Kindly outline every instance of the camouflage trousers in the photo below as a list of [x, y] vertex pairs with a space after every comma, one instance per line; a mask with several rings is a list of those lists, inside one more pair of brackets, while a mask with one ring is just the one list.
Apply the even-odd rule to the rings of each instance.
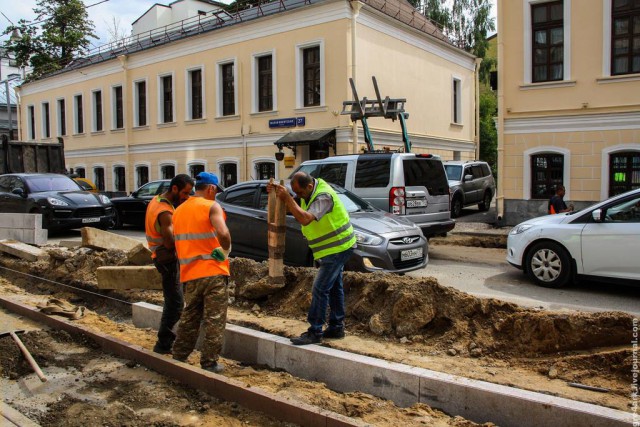
[[177, 331], [177, 336], [172, 348], [173, 358], [181, 360], [185, 360], [194, 349], [202, 326], [204, 335], [201, 347], [201, 367], [213, 366], [217, 361], [222, 348], [227, 313], [228, 297], [228, 276], [212, 276], [189, 281], [184, 283], [184, 296], [186, 304]]

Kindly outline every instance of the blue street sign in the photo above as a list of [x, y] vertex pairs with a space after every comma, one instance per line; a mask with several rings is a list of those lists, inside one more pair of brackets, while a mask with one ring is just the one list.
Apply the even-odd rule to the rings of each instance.
[[304, 117], [299, 117], [295, 118], [289, 118], [277, 119], [269, 120], [269, 128], [283, 128], [301, 126], [305, 126], [306, 122]]

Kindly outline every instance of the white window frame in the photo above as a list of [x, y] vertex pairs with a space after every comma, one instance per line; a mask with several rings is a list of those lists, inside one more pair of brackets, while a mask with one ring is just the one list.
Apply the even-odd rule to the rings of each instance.
[[[295, 58], [296, 74], [296, 109], [307, 109], [325, 107], [325, 58], [324, 39], [318, 39], [298, 44], [296, 44]], [[320, 105], [304, 107], [303, 75], [304, 71], [303, 50], [319, 46], [320, 50]]]
[[[462, 99], [463, 101], [462, 92], [463, 87], [462, 82], [462, 77], [455, 75], [453, 75], [451, 80], [452, 82], [451, 88], [452, 94], [451, 124], [458, 125], [463, 125], [462, 112]], [[457, 85], [457, 96], [455, 91], [453, 89], [453, 85]], [[455, 121], [456, 116], [459, 120]]]
[[255, 158], [252, 160], [252, 178], [250, 179], [258, 179], [257, 174], [253, 177], [253, 172], [257, 172], [257, 164], [260, 163], [273, 163], [274, 165], [275, 175], [274, 179], [277, 180], [279, 179], [279, 168], [278, 166], [279, 162], [278, 162], [272, 157], [257, 157], [259, 158]]
[[[133, 119], [134, 127], [145, 127], [149, 125], [149, 89], [148, 78], [143, 78], [132, 81], [133, 99], [133, 112], [134, 114]], [[138, 120], [139, 112], [139, 108], [138, 106], [139, 102], [138, 83], [145, 82], [145, 121], [146, 121], [144, 125], [140, 125]]]
[[[523, 0], [523, 19], [524, 41], [524, 71], [524, 84], [532, 84], [532, 25], [531, 6], [535, 4], [546, 3], [556, 0]], [[563, 51], [563, 80], [556, 82], [540, 82], [540, 84], [552, 84], [571, 80], [571, 0], [563, 0], [563, 36], [564, 40]]]
[[[220, 60], [216, 62], [216, 96], [216, 118], [226, 118], [238, 116], [239, 107], [238, 102], [238, 75], [237, 58], [233, 57]], [[222, 75], [221, 70], [222, 66], [226, 65], [231, 63], [233, 64], [234, 78], [234, 114], [225, 116], [223, 113], [223, 98]]]
[[[96, 168], [102, 168], [104, 171], [105, 176], [104, 177], [104, 181], [105, 187], [104, 191], [110, 191], [108, 187], [107, 186], [108, 181], [107, 179], [107, 175], [106, 170], [107, 172], [106, 164], [102, 163], [96, 163], [91, 166], [92, 177], [93, 179], [92, 180], [97, 189], [97, 185], [98, 179], [97, 181], [96, 174]], [[87, 175], [86, 170], [85, 168], [85, 176]]]
[[[252, 101], [252, 114], [273, 112], [277, 111], [277, 93], [276, 52], [274, 48], [273, 50], [265, 51], [252, 54], [251, 83], [252, 93], [251, 97]], [[272, 56], [272, 110], [268, 111], [259, 111], [259, 73], [258, 60], [266, 56]]]
[[[66, 99], [63, 97], [56, 99], [56, 121], [57, 125], [56, 134], [58, 136], [65, 136], [67, 133], [67, 126], [66, 120], [68, 113], [68, 109], [66, 103]], [[60, 106], [60, 101], [64, 102], [65, 110], [65, 132], [63, 135], [62, 131], [62, 116]]]
[[[111, 86], [110, 92], [111, 106], [111, 130], [119, 130], [124, 129], [126, 125], [125, 106], [125, 88], [122, 83], [118, 83]], [[117, 107], [116, 100], [117, 102], [116, 92], [116, 88], [120, 87], [122, 91], [122, 105], [123, 125], [122, 129], [117, 127]]]
[[531, 156], [538, 154], [560, 154], [564, 156], [563, 165], [563, 185], [565, 188], [565, 198], [569, 200], [571, 197], [571, 184], [570, 180], [571, 162], [571, 150], [562, 147], [550, 146], [540, 146], [523, 151], [523, 200], [531, 200], [531, 185], [532, 179], [531, 160]]
[[177, 161], [173, 160], [164, 160], [159, 162], [157, 171], [158, 173], [158, 179], [163, 179], [162, 176], [162, 168], [165, 166], [173, 166], [175, 171], [176, 171], [176, 175], [178, 174], [178, 170]]
[[[157, 80], [157, 124], [170, 124], [176, 122], [176, 106], [175, 79], [175, 75], [173, 71], [164, 73], [158, 75]], [[172, 80], [171, 79], [172, 115], [172, 121], [168, 122], [163, 122], [164, 116], [164, 99], [163, 84], [162, 79], [170, 76]]]
[[204, 171], [207, 171], [208, 167], [208, 163], [206, 160], [202, 159], [192, 159], [186, 163], [186, 171], [185, 173], [190, 176], [190, 169], [192, 165], [200, 165], [204, 167]]
[[[51, 126], [51, 106], [50, 101], [46, 100], [41, 102], [41, 139], [49, 139], [52, 137]], [[49, 127], [48, 125], [49, 136], [46, 136], [46, 123], [45, 108], [46, 104], [49, 114]]]
[[602, 150], [601, 171], [601, 200], [607, 199], [610, 197], [608, 193], [609, 189], [610, 167], [609, 169], [610, 164], [609, 159], [610, 155], [620, 152], [626, 152], [633, 151], [640, 152], [640, 143], [632, 143], [628, 144], [624, 144], [608, 147]]
[[125, 189], [124, 191], [126, 192], [127, 171], [126, 164], [123, 162], [117, 162], [112, 164], [112, 169], [111, 167], [112, 173], [112, 185], [113, 191], [120, 191], [117, 189], [116, 182], [116, 176], [115, 169], [118, 167], [124, 167], [125, 171]]
[[[92, 110], [91, 108], [92, 116], [92, 125], [91, 132], [100, 132], [104, 131], [105, 126], [104, 113], [104, 91], [100, 88], [96, 88], [91, 90], [91, 102]], [[98, 130], [97, 127], [97, 123], [98, 111], [96, 103], [96, 93], [100, 92], [101, 96], [101, 110], [100, 112], [102, 116], [102, 129]]]
[[27, 126], [28, 140], [36, 140], [36, 132], [35, 105], [30, 103], [27, 107]]
[[[206, 92], [205, 83], [205, 68], [204, 64], [200, 64], [186, 69], [185, 72], [185, 121], [202, 120], [206, 119], [206, 100], [205, 96]], [[198, 119], [193, 119], [192, 102], [191, 104], [192, 96], [192, 72], [197, 70], [201, 70], [201, 75], [202, 85], [201, 89], [202, 93], [202, 117]]]
[[140, 187], [141, 185], [145, 185], [140, 183], [138, 178], [137, 169], [140, 167], [146, 167], [148, 170], [149, 175], [148, 178], [148, 182], [150, 182], [154, 180], [152, 176], [151, 169], [151, 163], [149, 162], [135, 162], [134, 165], [134, 171], [133, 169], [134, 175], [135, 187], [136, 189]]
[[[75, 135], [80, 135], [86, 133], [85, 125], [86, 109], [84, 103], [84, 97], [82, 93], [77, 93], [73, 95], [73, 119], [74, 117], [73, 124], [74, 122], [73, 133]], [[78, 110], [78, 105], [77, 100], [79, 96], [81, 100], [82, 110], [83, 111], [82, 118], [83, 116], [82, 125], [82, 132], [79, 132]]]

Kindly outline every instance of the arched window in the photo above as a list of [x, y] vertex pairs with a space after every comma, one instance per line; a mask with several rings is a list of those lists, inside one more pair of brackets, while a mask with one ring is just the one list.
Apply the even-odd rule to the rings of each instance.
[[226, 188], [235, 184], [238, 182], [237, 171], [238, 168], [236, 163], [229, 162], [225, 162], [220, 164], [220, 177], [222, 186]]
[[196, 163], [189, 165], [189, 173], [192, 178], [196, 178], [199, 173], [205, 171], [205, 167], [204, 164]]
[[175, 166], [173, 165], [162, 165], [161, 168], [161, 179], [171, 179], [176, 176], [175, 175]]
[[609, 155], [609, 197], [611, 197], [628, 191], [640, 188], [640, 152], [636, 151], [626, 151], [613, 153]]
[[557, 187], [564, 184], [563, 176], [564, 174], [564, 155], [557, 153], [539, 153], [531, 156], [531, 199], [547, 199], [554, 195]]
[[97, 166], [99, 167], [94, 167], [93, 171], [94, 173], [94, 182], [98, 191], [105, 191], [105, 172], [104, 167], [103, 167]]
[[275, 178], [275, 162], [258, 162], [255, 164], [256, 172], [256, 179], [260, 180], [264, 180], [272, 178]]
[[136, 183], [137, 187], [139, 187], [149, 182], [149, 167], [146, 165], [140, 165], [136, 166]]
[[115, 191], [126, 191], [126, 176], [125, 167], [123, 166], [115, 166], [114, 169], [114, 181]]
[[79, 177], [84, 178], [86, 177], [86, 171], [84, 167], [77, 167], [75, 170], [75, 172]]

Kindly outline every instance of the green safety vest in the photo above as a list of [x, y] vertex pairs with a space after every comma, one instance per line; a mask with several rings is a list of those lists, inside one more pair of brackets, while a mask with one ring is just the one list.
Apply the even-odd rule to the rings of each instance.
[[356, 239], [353, 228], [350, 223], [349, 214], [333, 189], [323, 179], [317, 179], [317, 184], [315, 190], [311, 196], [308, 203], [301, 199], [301, 208], [306, 211], [311, 204], [319, 194], [326, 194], [330, 195], [333, 201], [333, 209], [325, 214], [319, 221], [314, 220], [308, 225], [302, 227], [302, 233], [307, 239], [315, 260], [319, 259], [332, 254], [340, 253], [354, 246]]

